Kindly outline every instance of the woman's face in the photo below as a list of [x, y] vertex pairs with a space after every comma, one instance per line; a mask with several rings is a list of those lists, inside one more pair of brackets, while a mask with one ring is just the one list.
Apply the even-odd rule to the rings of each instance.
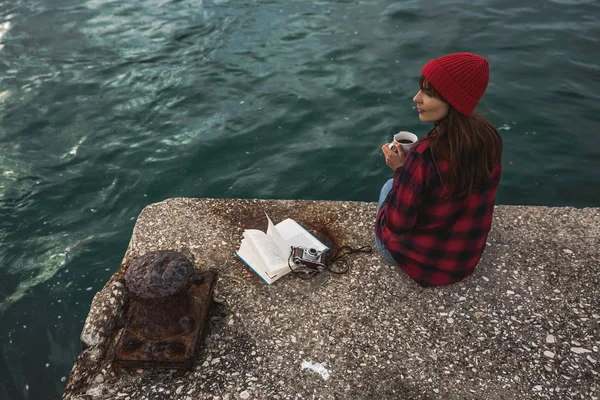
[[449, 109], [449, 105], [443, 101], [430, 95], [427, 91], [422, 89], [415, 96], [412, 100], [416, 103], [420, 121], [425, 122], [436, 122], [444, 118], [448, 113]]

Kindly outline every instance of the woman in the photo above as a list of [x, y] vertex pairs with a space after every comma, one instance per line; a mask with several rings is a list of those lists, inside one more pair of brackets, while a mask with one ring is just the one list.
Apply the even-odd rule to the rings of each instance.
[[497, 187], [500, 181], [502, 140], [497, 130], [485, 118], [472, 113], [488, 85], [489, 67], [486, 59], [472, 53], [455, 53], [429, 61], [422, 70], [420, 89], [414, 98], [421, 122], [434, 122], [434, 128], [404, 155], [399, 144], [394, 144], [396, 152], [389, 149], [388, 144], [382, 146], [387, 165], [394, 170], [394, 178], [389, 180], [382, 189], [379, 202], [375, 227], [377, 246], [386, 259], [398, 265], [405, 273], [422, 286], [439, 286], [457, 282], [472, 274], [482, 254], [491, 225]]

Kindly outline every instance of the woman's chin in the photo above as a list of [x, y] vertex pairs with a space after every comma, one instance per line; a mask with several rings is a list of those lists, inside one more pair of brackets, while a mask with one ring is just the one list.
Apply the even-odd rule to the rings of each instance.
[[419, 114], [419, 118], [421, 122], [436, 122], [436, 120], [431, 118], [429, 118], [423, 115], [424, 114]]

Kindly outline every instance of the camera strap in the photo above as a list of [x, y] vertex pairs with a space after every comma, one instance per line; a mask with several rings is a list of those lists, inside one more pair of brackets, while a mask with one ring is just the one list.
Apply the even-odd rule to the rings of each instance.
[[[339, 248], [333, 256], [327, 258], [325, 266], [328, 271], [335, 274], [345, 274], [350, 270], [350, 265], [346, 258], [348, 255], [358, 253], [372, 253], [372, 247], [367, 245], [355, 249], [349, 246], [344, 245]], [[293, 247], [288, 262], [288, 264], [292, 272], [297, 276], [303, 279], [309, 279], [320, 271], [299, 266], [293, 267], [289, 261], [292, 259]]]
[[336, 253], [328, 260], [327, 264], [327, 268], [330, 272], [338, 274], [344, 274], [348, 272], [350, 267], [348, 261], [344, 258], [350, 254], [361, 253], [372, 253], [372, 247], [367, 245], [355, 249], [349, 246], [344, 246], [340, 247]]

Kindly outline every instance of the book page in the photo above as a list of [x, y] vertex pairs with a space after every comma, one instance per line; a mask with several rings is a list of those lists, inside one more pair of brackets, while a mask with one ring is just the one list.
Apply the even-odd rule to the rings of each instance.
[[291, 251], [290, 245], [283, 239], [275, 226], [269, 217], [265, 214], [268, 220], [267, 236], [272, 239], [275, 244], [278, 248], [278, 255], [282, 257], [289, 258]]
[[259, 255], [258, 255], [253, 247], [247, 239], [243, 239], [241, 243], [240, 247], [236, 255], [241, 258], [244, 262], [250, 266], [256, 271], [262, 271], [265, 269], [262, 261]]
[[288, 265], [288, 257], [282, 257], [279, 253], [279, 248], [264, 232], [257, 230], [245, 230], [243, 236], [247, 238], [263, 262], [267, 271], [274, 271], [282, 268]]
[[274, 226], [279, 234], [288, 245], [288, 246], [314, 248], [319, 251], [329, 250], [329, 248], [322, 243], [320, 241], [294, 220], [289, 218]]
[[270, 273], [266, 270], [264, 265], [260, 257], [255, 253], [255, 249], [251, 244], [248, 239], [243, 239], [241, 243], [240, 247], [236, 255], [238, 257], [252, 270], [264, 280], [268, 284], [272, 283], [287, 273], [288, 272], [284, 270], [280, 270], [280, 272], [274, 273]]

